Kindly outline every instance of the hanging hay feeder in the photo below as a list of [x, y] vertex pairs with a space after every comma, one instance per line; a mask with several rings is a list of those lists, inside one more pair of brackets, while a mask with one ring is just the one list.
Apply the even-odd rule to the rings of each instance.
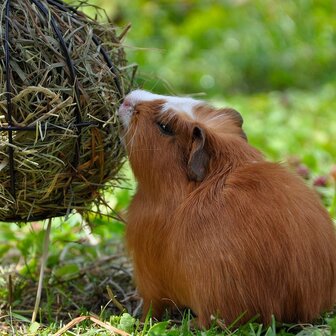
[[92, 201], [96, 201], [103, 187], [117, 180], [117, 174], [123, 161], [124, 153], [119, 141], [119, 129], [116, 111], [125, 94], [130, 90], [130, 84], [124, 51], [113, 27], [99, 24], [75, 9], [58, 0], [9, 0], [2, 2], [1, 9], [0, 90], [0, 221], [30, 221], [65, 215], [73, 209], [85, 210]]

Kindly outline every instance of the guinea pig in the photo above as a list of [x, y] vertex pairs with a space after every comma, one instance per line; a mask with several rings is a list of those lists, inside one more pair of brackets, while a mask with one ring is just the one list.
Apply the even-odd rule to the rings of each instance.
[[152, 309], [153, 316], [160, 318], [164, 310], [170, 306], [190, 308], [197, 317], [199, 327], [209, 327], [212, 316], [222, 318], [228, 325], [240, 317], [239, 323], [244, 323], [255, 317], [262, 323], [269, 324], [273, 315], [278, 322], [309, 322], [333, 307], [336, 295], [336, 241], [333, 223], [315, 192], [309, 189], [301, 178], [291, 173], [282, 164], [267, 162], [259, 151], [250, 145], [242, 128], [243, 120], [238, 112], [230, 108], [215, 108], [203, 101], [187, 98], [158, 95], [141, 90], [135, 90], [127, 95], [118, 112], [123, 130], [123, 139], [134, 175], [138, 183], [136, 193], [129, 207], [126, 232], [126, 243], [134, 265], [135, 283], [144, 303], [143, 317]]

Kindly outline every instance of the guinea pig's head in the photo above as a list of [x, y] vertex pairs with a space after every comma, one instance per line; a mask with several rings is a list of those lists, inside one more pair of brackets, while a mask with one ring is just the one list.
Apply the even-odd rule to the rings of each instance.
[[119, 115], [123, 128], [123, 139], [135, 177], [141, 182], [152, 185], [166, 182], [172, 185], [176, 183], [201, 182], [207, 175], [211, 165], [211, 160], [215, 155], [219, 145], [217, 140], [224, 134], [238, 137], [245, 142], [246, 137], [241, 127], [243, 122], [239, 113], [232, 109], [216, 109], [199, 100], [185, 97], [178, 97], [158, 95], [142, 90], [135, 90], [128, 94], [119, 109]]

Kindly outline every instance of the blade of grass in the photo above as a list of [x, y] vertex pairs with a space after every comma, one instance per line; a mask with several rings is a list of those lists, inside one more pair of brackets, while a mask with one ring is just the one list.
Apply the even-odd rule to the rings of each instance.
[[49, 246], [50, 238], [50, 232], [52, 220], [51, 217], [48, 221], [47, 227], [45, 231], [43, 245], [43, 249], [41, 263], [39, 279], [38, 287], [36, 297], [34, 309], [31, 322], [33, 323], [36, 321], [36, 317], [38, 312], [41, 299], [42, 289], [43, 285], [43, 281], [46, 263], [48, 255]]

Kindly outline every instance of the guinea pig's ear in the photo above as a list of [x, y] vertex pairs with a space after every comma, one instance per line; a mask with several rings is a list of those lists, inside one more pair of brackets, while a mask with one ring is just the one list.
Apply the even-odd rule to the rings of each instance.
[[203, 129], [197, 126], [195, 126], [192, 133], [192, 143], [188, 161], [188, 167], [187, 165], [189, 179], [200, 182], [204, 179], [208, 168], [209, 160], [209, 155], [205, 148], [205, 133]]
[[246, 135], [242, 128], [243, 122], [243, 118], [239, 112], [234, 109], [230, 108], [226, 108], [222, 109], [222, 112], [230, 117], [230, 118], [234, 123], [234, 124], [240, 128], [240, 134], [243, 139], [248, 140]]

